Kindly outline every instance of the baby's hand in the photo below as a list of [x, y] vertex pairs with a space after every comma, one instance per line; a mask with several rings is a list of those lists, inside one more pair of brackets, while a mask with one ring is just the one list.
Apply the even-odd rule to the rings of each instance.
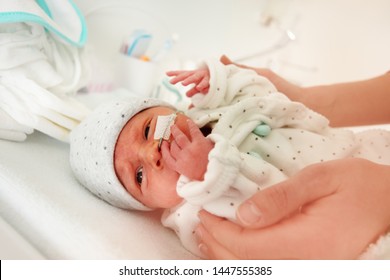
[[210, 74], [207, 68], [203, 68], [198, 70], [188, 71], [182, 70], [174, 71], [170, 71], [166, 73], [168, 76], [173, 77], [170, 81], [170, 83], [175, 84], [179, 82], [183, 85], [186, 86], [191, 84], [195, 84], [194, 87], [187, 91], [186, 96], [191, 97], [197, 93], [207, 94], [209, 89]]
[[164, 141], [162, 145], [162, 155], [168, 167], [187, 177], [191, 180], [203, 180], [205, 172], [206, 172], [208, 163], [208, 154], [214, 148], [214, 143], [209, 139], [203, 136], [203, 134], [193, 121], [189, 120], [187, 122], [191, 139], [190, 139], [175, 125], [171, 126], [171, 131], [173, 138], [169, 146], [168, 142]]

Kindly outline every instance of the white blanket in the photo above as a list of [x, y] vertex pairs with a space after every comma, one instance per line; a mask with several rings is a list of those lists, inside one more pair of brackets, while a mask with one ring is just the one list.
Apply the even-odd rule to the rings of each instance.
[[0, 216], [14, 228], [42, 254], [49, 259], [193, 259], [194, 257], [183, 248], [175, 234], [160, 224], [160, 217], [158, 213], [129, 212], [115, 208], [98, 199], [81, 186], [72, 175], [68, 161], [69, 153], [69, 145], [58, 141], [36, 131], [24, 142], [20, 143], [0, 140]]

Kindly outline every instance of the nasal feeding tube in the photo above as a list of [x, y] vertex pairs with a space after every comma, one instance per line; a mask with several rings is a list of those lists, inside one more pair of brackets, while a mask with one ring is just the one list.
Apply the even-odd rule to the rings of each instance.
[[171, 133], [170, 127], [174, 124], [174, 122], [179, 111], [178, 111], [170, 115], [168, 115], [158, 116], [155, 130], [154, 134], [154, 138], [155, 140], [159, 140], [158, 146], [158, 150], [160, 151], [163, 140], [169, 140]]

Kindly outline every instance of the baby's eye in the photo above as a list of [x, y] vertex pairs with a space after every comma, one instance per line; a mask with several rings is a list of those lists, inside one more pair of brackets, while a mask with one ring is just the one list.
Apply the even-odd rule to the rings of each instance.
[[143, 175], [143, 168], [142, 166], [138, 168], [135, 175], [136, 177], [136, 181], [139, 185], [140, 186], [142, 185]]
[[146, 127], [144, 133], [145, 140], [146, 139], [148, 139], [148, 136], [150, 128], [150, 122]]

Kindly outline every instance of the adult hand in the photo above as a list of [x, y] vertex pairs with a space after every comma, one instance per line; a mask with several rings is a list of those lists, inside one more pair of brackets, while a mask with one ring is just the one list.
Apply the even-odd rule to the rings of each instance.
[[390, 99], [389, 89], [390, 83], [390, 74], [386, 73], [369, 79], [357, 81], [305, 87], [298, 86], [281, 77], [269, 69], [251, 67], [232, 62], [227, 56], [221, 56], [220, 61], [226, 65], [232, 64], [245, 69], [250, 69], [267, 78], [274, 84], [278, 91], [284, 94], [293, 101], [302, 103], [309, 108], [325, 116], [329, 119], [331, 126], [336, 127], [379, 124], [385, 124], [390, 122], [390, 116], [388, 106]]
[[305, 97], [304, 88], [298, 86], [292, 83], [278, 75], [271, 70], [267, 68], [262, 68], [252, 67], [236, 63], [230, 60], [227, 56], [223, 55], [220, 59], [221, 63], [228, 65], [232, 64], [238, 67], [246, 69], [250, 69], [269, 80], [274, 84], [278, 91], [284, 94], [294, 101], [303, 102], [303, 98]]
[[290, 179], [257, 193], [251, 198], [242, 204], [237, 212], [238, 225], [224, 219], [216, 217], [204, 211], [199, 214], [201, 222], [196, 231], [199, 241], [199, 246], [204, 254], [214, 259], [356, 259], [368, 245], [389, 229], [390, 221], [390, 166], [376, 164], [366, 160], [354, 158], [348, 158], [309, 166], [298, 173]]

